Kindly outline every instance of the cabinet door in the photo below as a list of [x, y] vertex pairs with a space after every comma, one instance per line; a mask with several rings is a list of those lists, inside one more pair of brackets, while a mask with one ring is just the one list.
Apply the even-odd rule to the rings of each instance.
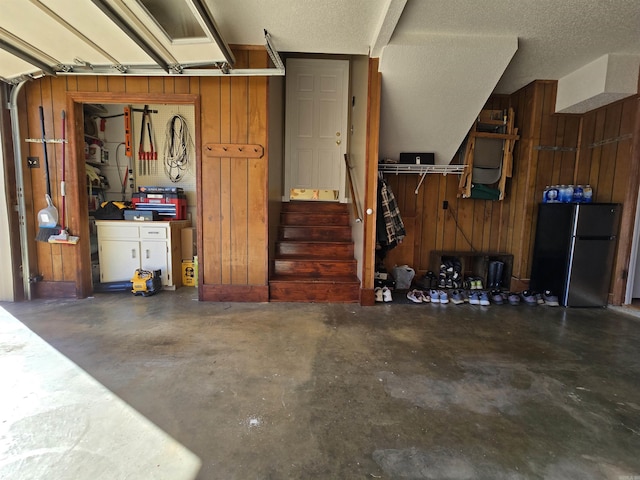
[[100, 272], [101, 282], [107, 282], [131, 280], [134, 274], [136, 269], [140, 268], [140, 243], [136, 241], [108, 240], [101, 240], [99, 248]]
[[170, 270], [168, 264], [168, 245], [166, 241], [141, 241], [141, 264], [143, 269], [151, 271], [156, 270], [161, 270], [162, 285], [172, 285], [172, 280], [170, 277]]

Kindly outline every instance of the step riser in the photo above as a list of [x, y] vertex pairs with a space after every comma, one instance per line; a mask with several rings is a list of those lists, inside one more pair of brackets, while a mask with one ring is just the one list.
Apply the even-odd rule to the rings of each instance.
[[277, 244], [276, 251], [276, 256], [290, 255], [312, 257], [348, 259], [352, 259], [354, 255], [354, 247], [353, 243], [316, 243], [294, 242], [286, 242]]
[[280, 240], [301, 240], [334, 241], [351, 241], [351, 229], [348, 227], [325, 227], [321, 229], [317, 228], [306, 227], [280, 226]]
[[359, 284], [351, 284], [347, 285], [343, 284], [306, 284], [302, 281], [294, 283], [288, 282], [270, 282], [270, 301], [285, 302], [296, 302], [337, 303], [358, 303], [360, 299]]
[[305, 260], [275, 259], [274, 272], [277, 275], [293, 275], [300, 276], [303, 280], [305, 276], [318, 277], [326, 277], [339, 276], [356, 275], [357, 267], [355, 260], [341, 262]]
[[284, 202], [281, 209], [284, 212], [299, 212], [322, 213], [349, 213], [348, 204], [343, 204], [335, 202]]
[[294, 225], [317, 226], [328, 226], [332, 225], [337, 226], [350, 226], [350, 219], [348, 214], [321, 214], [313, 213], [313, 214], [298, 212], [285, 212], [281, 214], [281, 225]]

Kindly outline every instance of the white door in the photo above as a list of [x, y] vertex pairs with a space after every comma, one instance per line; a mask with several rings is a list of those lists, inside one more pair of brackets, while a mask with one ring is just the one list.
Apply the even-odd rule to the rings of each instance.
[[345, 202], [345, 168], [344, 155], [347, 150], [349, 77], [349, 60], [299, 59], [288, 59], [286, 70], [285, 171], [285, 191], [284, 200], [288, 202], [291, 189], [324, 190], [333, 190], [338, 192], [338, 200]]

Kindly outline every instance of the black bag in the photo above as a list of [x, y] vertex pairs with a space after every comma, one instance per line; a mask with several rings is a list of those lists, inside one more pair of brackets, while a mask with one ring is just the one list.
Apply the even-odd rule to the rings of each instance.
[[119, 202], [110, 201], [106, 202], [103, 202], [96, 210], [93, 215], [95, 219], [102, 220], [124, 220], [124, 210], [133, 208], [133, 204], [130, 202]]

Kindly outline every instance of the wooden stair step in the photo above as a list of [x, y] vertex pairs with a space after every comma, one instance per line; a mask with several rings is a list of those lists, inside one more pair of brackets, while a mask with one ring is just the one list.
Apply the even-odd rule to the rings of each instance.
[[295, 275], [304, 278], [308, 276], [315, 277], [326, 277], [355, 275], [357, 268], [357, 263], [355, 259], [322, 259], [316, 258], [312, 259], [306, 258], [278, 258], [274, 260], [274, 273], [277, 275]]
[[282, 203], [281, 212], [303, 212], [326, 213], [349, 213], [348, 204], [344, 203], [334, 202], [312, 201], [291, 201]]
[[356, 275], [330, 277], [324, 278], [302, 279], [298, 276], [286, 275], [276, 275], [269, 281], [270, 289], [270, 301], [289, 302], [345, 303], [358, 303], [360, 299], [360, 282]]
[[329, 240], [342, 241], [351, 241], [351, 228], [348, 226], [324, 226], [321, 228], [315, 228], [312, 226], [285, 226], [281, 225], [279, 228], [279, 236], [280, 240], [302, 240], [311, 241], [316, 240], [325, 241]]
[[319, 241], [281, 241], [276, 243], [276, 254], [278, 258], [287, 258], [291, 256], [323, 257], [328, 258], [353, 258], [354, 254], [354, 244], [350, 241], [337, 242]]
[[282, 212], [280, 223], [282, 225], [315, 226], [327, 226], [331, 225], [342, 226], [350, 226], [350, 217], [348, 212], [340, 213], [325, 213], [289, 212]]

